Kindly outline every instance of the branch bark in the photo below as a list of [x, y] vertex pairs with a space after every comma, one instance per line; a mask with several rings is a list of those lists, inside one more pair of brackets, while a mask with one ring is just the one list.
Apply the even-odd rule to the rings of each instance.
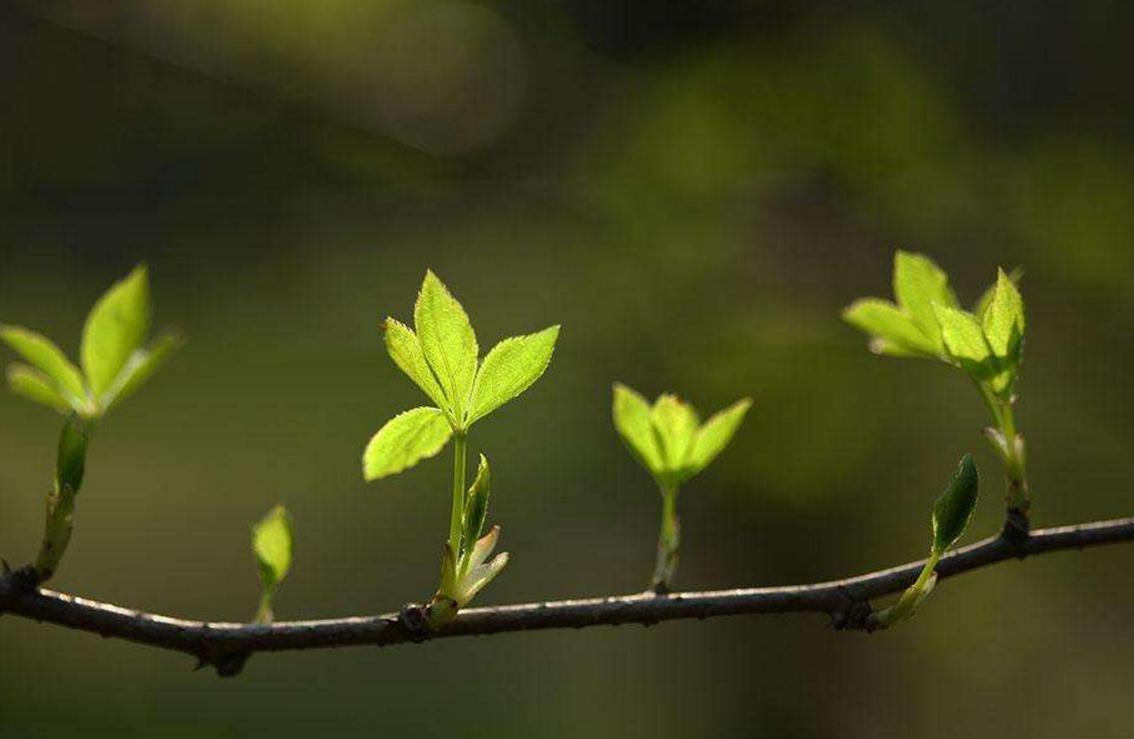
[[[575, 600], [554, 601], [465, 609], [452, 621], [433, 631], [426, 626], [422, 605], [408, 605], [397, 613], [323, 620], [284, 622], [267, 625], [194, 621], [153, 614], [39, 588], [10, 572], [0, 575], [0, 612], [191, 655], [199, 659], [199, 666], [213, 665], [222, 677], [238, 674], [251, 653], [365, 645], [382, 646], [444, 638], [520, 631], [634, 623], [649, 625], [668, 620], [762, 613], [815, 612], [828, 614], [836, 628], [869, 629], [872, 599], [899, 592], [912, 583], [923, 566], [924, 560], [845, 579], [804, 585], [697, 592], [677, 592], [661, 595], [651, 592]], [[995, 536], [946, 554], [936, 569], [942, 579], [1011, 559], [1067, 549], [1078, 549], [1134, 540], [1134, 517], [1037, 530], [1018, 540]]]

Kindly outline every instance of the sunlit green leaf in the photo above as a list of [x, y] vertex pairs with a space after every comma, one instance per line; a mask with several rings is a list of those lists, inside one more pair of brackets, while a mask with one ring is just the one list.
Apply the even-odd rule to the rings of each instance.
[[111, 387], [131, 356], [141, 345], [149, 329], [150, 319], [150, 302], [147, 272], [145, 266], [138, 266], [129, 276], [113, 285], [96, 303], [88, 316], [83, 332], [81, 358], [87, 381], [93, 395], [99, 398]]
[[667, 471], [677, 471], [683, 467], [692, 448], [699, 423], [699, 419], [694, 408], [674, 394], [663, 394], [656, 399], [651, 411], [651, 419], [662, 453], [662, 460]]
[[881, 343], [872, 343], [872, 349], [881, 353], [933, 356], [938, 353], [938, 348], [933, 340], [922, 331], [914, 322], [912, 318], [891, 302], [875, 298], [867, 298], [856, 301], [844, 310], [843, 317], [847, 323], [881, 340]]
[[987, 379], [995, 374], [991, 350], [984, 336], [983, 331], [975, 316], [965, 311], [936, 304], [935, 309], [942, 331], [943, 339], [948, 356], [958, 363], [962, 368], [978, 379]]
[[59, 348], [49, 339], [33, 331], [18, 326], [0, 325], [0, 338], [33, 366], [37, 368], [53, 382], [61, 395], [68, 400], [68, 404], [78, 410], [85, 406], [87, 396], [81, 373]]
[[966, 454], [949, 484], [934, 505], [932, 520], [933, 530], [933, 548], [938, 555], [942, 554], [957, 541], [964, 532], [971, 518], [978, 497], [979, 487], [979, 474], [971, 456]]
[[7, 378], [10, 388], [15, 394], [33, 402], [46, 406], [65, 414], [71, 412], [72, 408], [67, 399], [63, 397], [54, 381], [37, 369], [18, 363], [12, 363], [7, 369]]
[[431, 270], [427, 272], [415, 305], [414, 315], [415, 329], [426, 358], [448, 399], [454, 416], [460, 419], [466, 406], [477, 371], [478, 347], [475, 333], [463, 308]]
[[613, 404], [612, 413], [614, 426], [632, 454], [647, 470], [656, 477], [665, 471], [659, 441], [653, 427], [650, 405], [639, 393], [620, 383], [615, 383], [613, 387]]
[[983, 316], [983, 330], [989, 345], [996, 356], [1006, 360], [1011, 365], [1016, 364], [1025, 329], [1025, 319], [1023, 299], [1016, 286], [1007, 274], [999, 269], [997, 281], [992, 297]]
[[556, 325], [533, 334], [505, 339], [499, 343], [488, 353], [478, 371], [474, 387], [468, 422], [470, 425], [526, 390], [544, 373], [551, 360], [560, 327]]
[[707, 467], [727, 446], [742, 422], [752, 403], [751, 399], [745, 398], [718, 412], [708, 419], [697, 432], [688, 463], [693, 475]]
[[274, 506], [252, 529], [252, 547], [258, 564], [262, 585], [267, 589], [275, 588], [285, 579], [291, 567], [293, 543], [293, 529], [291, 515], [284, 506]]
[[397, 366], [420, 387], [430, 399], [440, 407], [448, 408], [453, 411], [444, 393], [427, 361], [419, 338], [409, 327], [392, 318], [387, 318], [384, 324], [384, 339], [389, 354]]
[[947, 274], [932, 260], [925, 255], [899, 251], [895, 252], [893, 280], [893, 289], [898, 306], [911, 317], [914, 323], [929, 340], [936, 353], [940, 353], [942, 333], [933, 309], [934, 303], [951, 308], [959, 308], [959, 303], [949, 286]]
[[422, 459], [434, 456], [443, 448], [453, 432], [446, 418], [439, 409], [430, 407], [418, 407], [399, 414], [385, 424], [371, 439], [363, 455], [364, 477], [368, 482], [398, 473], [414, 465]]
[[170, 329], [163, 332], [145, 348], [135, 351], [128, 360], [113, 385], [100, 400], [101, 407], [106, 410], [128, 398], [144, 385], [169, 359], [185, 342], [184, 335], [179, 331]]
[[[974, 305], [973, 312], [979, 319], [983, 321], [984, 315], [996, 291], [999, 279], [989, 286]], [[1008, 277], [1018, 288], [1024, 275], [1024, 271], [1022, 267], [1016, 267], [1008, 273]]]

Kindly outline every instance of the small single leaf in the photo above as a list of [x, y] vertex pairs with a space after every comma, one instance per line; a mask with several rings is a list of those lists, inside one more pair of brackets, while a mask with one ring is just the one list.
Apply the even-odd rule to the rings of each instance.
[[184, 334], [176, 330], [170, 329], [164, 331], [145, 348], [135, 351], [131, 356], [116, 379], [114, 384], [102, 397], [99, 402], [103, 410], [108, 410], [132, 395], [146, 383], [169, 359], [185, 342]]
[[385, 424], [370, 440], [363, 457], [365, 480], [372, 481], [398, 473], [414, 465], [422, 459], [435, 456], [445, 445], [454, 431], [440, 409], [429, 407], [418, 407], [399, 414]]
[[29, 363], [38, 369], [54, 382], [58, 390], [77, 411], [84, 406], [87, 394], [84, 385], [82, 376], [78, 369], [53, 342], [40, 334], [22, 327], [5, 325], [0, 325], [0, 338]]
[[495, 524], [489, 532], [479, 539], [473, 547], [470, 553], [467, 565], [467, 569], [475, 568], [480, 566], [485, 562], [495, 549], [501, 533], [501, 527]]
[[[998, 279], [984, 291], [981, 296], [975, 304], [972, 311], [977, 317], [983, 321], [984, 315], [993, 298], [997, 288]], [[1018, 287], [1022, 280], [1024, 275], [1024, 271], [1022, 267], [1017, 267], [1007, 274], [1009, 279]]]
[[477, 473], [474, 481], [468, 492], [466, 500], [461, 545], [461, 557], [469, 552], [479, 538], [487, 517], [488, 505], [490, 494], [490, 476], [489, 464], [483, 453], [480, 457]]
[[262, 585], [267, 591], [276, 588], [286, 577], [291, 567], [293, 543], [293, 532], [292, 517], [285, 507], [277, 505], [268, 512], [252, 529], [252, 547], [258, 564]]
[[1010, 278], [1003, 270], [999, 270], [997, 281], [992, 298], [983, 314], [983, 330], [988, 343], [995, 355], [1004, 360], [1010, 368], [1018, 363], [1019, 353], [1025, 330], [1025, 319], [1023, 299], [1016, 286]]
[[139, 266], [127, 277], [113, 285], [96, 303], [88, 316], [83, 332], [81, 358], [87, 381], [93, 395], [99, 398], [112, 386], [130, 357], [141, 345], [149, 330], [150, 320], [150, 299], [147, 272], [145, 266]]
[[978, 497], [979, 487], [979, 474], [971, 456], [966, 454], [961, 461], [957, 470], [948, 486], [935, 503], [932, 517], [933, 539], [933, 551], [940, 556], [959, 539], [970, 521]]
[[910, 355], [934, 356], [938, 354], [938, 349], [933, 340], [922, 331], [914, 322], [912, 318], [891, 302], [876, 298], [865, 298], [854, 302], [843, 311], [843, 319], [848, 323], [874, 337], [882, 343], [872, 342], [871, 349], [879, 353]]
[[556, 325], [533, 334], [505, 339], [496, 345], [485, 358], [477, 374], [467, 423], [470, 425], [528, 389], [544, 372], [550, 363], [560, 328]]
[[613, 387], [612, 415], [615, 428], [631, 453], [646, 470], [656, 477], [665, 472], [660, 446], [651, 419], [651, 408], [647, 402], [639, 393], [620, 383], [615, 383]]
[[752, 404], [751, 398], [743, 398], [727, 408], [716, 413], [697, 430], [689, 460], [690, 476], [698, 473], [704, 469], [727, 447]]
[[935, 303], [936, 314], [941, 326], [943, 339], [948, 356], [966, 371], [978, 379], [987, 379], [996, 374], [991, 351], [978, 321], [971, 313]]
[[12, 392], [33, 402], [46, 406], [65, 414], [72, 412], [72, 407], [66, 398], [62, 395], [53, 381], [43, 373], [36, 369], [23, 364], [13, 363], [7, 369], [7, 379]]
[[431, 270], [427, 271], [415, 305], [414, 315], [415, 329], [425, 356], [447, 397], [454, 417], [460, 420], [467, 405], [469, 396], [477, 371], [478, 347], [475, 333], [463, 308]]
[[914, 323], [929, 340], [937, 353], [941, 352], [942, 331], [934, 312], [933, 303], [955, 309], [960, 307], [948, 283], [948, 276], [934, 261], [924, 255], [900, 251], [895, 252], [893, 280], [893, 289], [898, 306], [911, 317]]
[[509, 560], [509, 555], [506, 551], [495, 557], [491, 562], [477, 566], [471, 569], [461, 583], [460, 603], [462, 606], [466, 605], [503, 570]]
[[385, 343], [389, 354], [395, 363], [409, 378], [415, 382], [438, 407], [447, 408], [452, 412], [444, 392], [426, 359], [419, 338], [409, 327], [392, 318], [387, 318], [383, 325]]
[[651, 421], [658, 439], [666, 472], [677, 472], [684, 467], [692, 446], [699, 424], [699, 419], [694, 408], [674, 394], [663, 394], [656, 399], [651, 411]]

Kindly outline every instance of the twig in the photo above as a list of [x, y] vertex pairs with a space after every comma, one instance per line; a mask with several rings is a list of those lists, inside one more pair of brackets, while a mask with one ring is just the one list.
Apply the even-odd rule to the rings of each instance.
[[[381, 646], [443, 638], [520, 631], [634, 623], [650, 625], [667, 620], [761, 613], [818, 612], [830, 615], [836, 628], [870, 628], [871, 599], [901, 591], [915, 580], [924, 560], [850, 578], [807, 585], [661, 594], [650, 592], [619, 596], [464, 609], [453, 621], [431, 632], [425, 624], [420, 606], [409, 605], [399, 613], [264, 625], [191, 621], [138, 611], [34, 587], [15, 572], [0, 574], [0, 612], [192, 655], [203, 665], [213, 665], [221, 676], [236, 675], [253, 652], [370, 645]], [[1134, 517], [1033, 531], [1021, 541], [992, 537], [946, 554], [937, 567], [940, 579], [1011, 559], [1066, 549], [1077, 549], [1134, 540]]]

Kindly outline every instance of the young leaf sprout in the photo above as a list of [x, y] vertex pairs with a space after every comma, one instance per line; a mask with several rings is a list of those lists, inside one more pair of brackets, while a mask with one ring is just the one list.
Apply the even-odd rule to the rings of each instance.
[[477, 339], [465, 310], [432, 271], [427, 271], [414, 308], [414, 330], [391, 317], [384, 322], [386, 348], [394, 362], [435, 404], [407, 410], [391, 419], [372, 437], [363, 454], [363, 475], [368, 482], [398, 473], [440, 452], [452, 437], [454, 450], [452, 505], [448, 538], [443, 548], [441, 582], [429, 608], [430, 623], [437, 626], [449, 620], [501, 571], [509, 559], [505, 552], [490, 560], [500, 532], [498, 525], [484, 534], [490, 488], [489, 461], [481, 455], [474, 484], [465, 490], [467, 434], [472, 425], [529, 388], [543, 374], [550, 362], [559, 331], [558, 324], [536, 333], [502, 340], [480, 362]]
[[843, 311], [844, 320], [872, 336], [870, 348], [878, 354], [936, 359], [961, 369], [971, 378], [989, 409], [994, 424], [984, 432], [1002, 462], [1007, 479], [1006, 502], [1008, 516], [1004, 533], [1018, 536], [1028, 531], [1029, 498], [1024, 438], [1018, 433], [1014, 417], [1015, 389], [1021, 363], [1026, 324], [1023, 299], [1017, 287], [1018, 274], [1013, 277], [999, 269], [996, 282], [986, 290], [970, 312], [963, 309], [949, 286], [948, 275], [927, 256], [899, 251], [895, 253], [893, 283], [896, 303], [876, 298], [859, 299]]
[[617, 382], [613, 388], [613, 421], [616, 429], [632, 455], [653, 477], [661, 493], [663, 506], [656, 565], [651, 585], [658, 592], [668, 592], [677, 565], [680, 543], [680, 525], [676, 508], [679, 486], [705, 469], [730, 442], [751, 404], [750, 398], [741, 399], [701, 424], [694, 408], [675, 395], [662, 394], [651, 407], [639, 393]]
[[46, 529], [33, 570], [35, 582], [43, 583], [55, 573], [72, 535], [75, 498], [82, 483], [88, 440], [98, 421], [117, 405], [138, 390], [184, 342], [181, 333], [167, 329], [146, 345], [150, 328], [151, 308], [147, 269], [140, 265], [106, 292], [93, 306], [84, 325], [80, 354], [81, 371], [52, 340], [23, 327], [0, 324], [0, 338], [27, 363], [11, 363], [6, 373], [10, 388], [16, 394], [68, 416], [61, 434], [54, 490], [48, 497]]

